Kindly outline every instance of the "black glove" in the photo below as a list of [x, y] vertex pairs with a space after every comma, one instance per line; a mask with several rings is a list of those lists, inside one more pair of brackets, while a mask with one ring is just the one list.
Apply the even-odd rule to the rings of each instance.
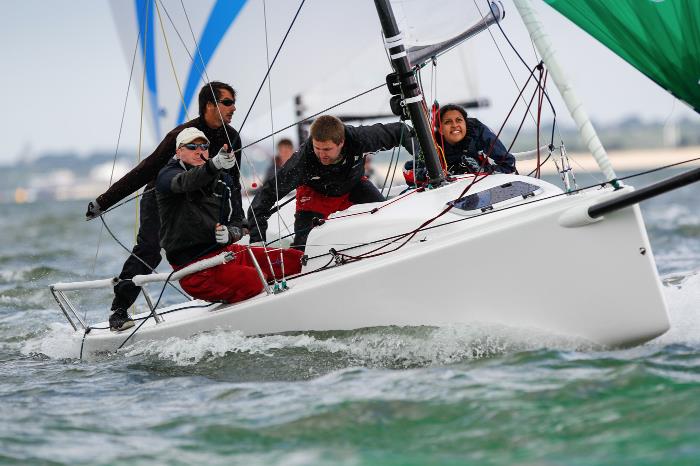
[[229, 224], [228, 228], [229, 234], [230, 232], [231, 242], [234, 243], [238, 241], [244, 236], [243, 231], [239, 228], [235, 226], [230, 226]]
[[483, 166], [474, 158], [465, 154], [461, 156], [460, 166], [468, 173], [492, 173], [493, 169], [491, 165], [486, 160]]
[[[250, 236], [249, 240], [250, 244], [257, 243], [265, 241], [265, 232], [267, 228], [267, 222], [259, 218], [257, 226], [253, 221], [249, 222], [250, 226]], [[260, 228], [259, 230], [258, 225]]]
[[97, 201], [93, 200], [94, 201], [89, 202], [85, 216], [86, 216], [86, 220], [91, 220], [98, 217], [99, 216], [103, 213]]

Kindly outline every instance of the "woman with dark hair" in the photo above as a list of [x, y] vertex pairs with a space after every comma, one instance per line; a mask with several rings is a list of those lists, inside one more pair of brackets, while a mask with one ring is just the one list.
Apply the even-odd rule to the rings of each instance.
[[[515, 173], [515, 157], [509, 153], [503, 144], [491, 130], [476, 118], [469, 118], [465, 109], [457, 105], [449, 104], [440, 108], [435, 125], [435, 139], [443, 153], [448, 174], [453, 175], [468, 173]], [[408, 161], [404, 168], [404, 175], [409, 184], [416, 184], [413, 180], [413, 161]], [[425, 180], [425, 169], [419, 161], [415, 176], [419, 182]]]
[[491, 130], [476, 118], [468, 118], [466, 110], [459, 105], [449, 104], [440, 108], [435, 134], [436, 140], [444, 152], [447, 169], [450, 174], [458, 174], [480, 172], [514, 173], [515, 169], [515, 157], [509, 153], [503, 144]]

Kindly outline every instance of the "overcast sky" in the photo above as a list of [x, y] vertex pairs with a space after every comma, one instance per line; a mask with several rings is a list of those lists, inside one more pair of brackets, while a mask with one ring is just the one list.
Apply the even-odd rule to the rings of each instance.
[[[96, 0], [4, 0], [3, 5], [3, 26], [0, 30], [0, 55], [3, 66], [0, 90], [0, 130], [4, 144], [0, 156], [0, 163], [9, 163], [23, 157], [32, 157], [46, 152], [75, 151], [83, 155], [96, 150], [113, 151], [116, 144], [128, 78], [128, 70], [107, 2]], [[697, 115], [599, 44], [556, 15], [549, 7], [541, 5], [547, 24], [561, 54], [568, 57], [564, 62], [591, 116], [601, 122], [612, 122], [631, 115], [647, 120], [655, 119], [664, 121], [687, 117], [700, 121]], [[479, 93], [487, 97], [499, 91], [489, 87], [489, 79], [480, 80]], [[507, 21], [520, 21], [512, 4], [506, 0]], [[131, 117], [126, 123], [127, 131], [134, 132], [140, 122]], [[488, 117], [493, 118], [507, 110], [498, 106], [487, 111]], [[153, 141], [150, 135], [146, 135], [143, 144], [152, 148]], [[136, 101], [132, 98], [130, 113], [135, 114]], [[606, 86], [600, 86], [601, 74], [606, 77]]]

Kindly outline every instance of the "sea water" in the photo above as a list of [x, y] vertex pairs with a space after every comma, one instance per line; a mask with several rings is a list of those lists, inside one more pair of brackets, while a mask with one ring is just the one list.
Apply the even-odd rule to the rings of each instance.
[[[126, 254], [106, 233], [100, 221], [83, 222], [84, 202], [43, 202], [0, 206], [0, 464], [125, 464], [412, 465], [439, 464], [694, 465], [700, 463], [700, 237], [699, 186], [691, 186], [644, 203], [642, 207], [670, 311], [672, 330], [655, 340], [633, 349], [612, 350], [548, 334], [496, 326], [386, 328], [246, 337], [236, 332], [215, 331], [190, 338], [138, 345], [92, 361], [80, 361], [71, 329], [48, 291], [48, 283], [106, 277], [118, 273]], [[74, 296], [77, 304], [91, 322], [106, 318], [111, 298], [109, 289]], [[126, 246], [132, 245], [134, 211], [129, 205], [106, 217], [107, 225]], [[162, 300], [167, 304], [178, 300], [177, 294], [167, 289]], [[632, 183], [643, 185], [656, 175]]]

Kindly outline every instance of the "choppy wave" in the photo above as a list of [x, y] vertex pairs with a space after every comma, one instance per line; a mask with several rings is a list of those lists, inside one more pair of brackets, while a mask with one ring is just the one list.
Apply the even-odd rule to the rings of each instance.
[[0, 284], [7, 284], [27, 282], [38, 280], [47, 279], [53, 277], [64, 277], [66, 272], [58, 269], [46, 266], [26, 266], [13, 269], [0, 270]]

